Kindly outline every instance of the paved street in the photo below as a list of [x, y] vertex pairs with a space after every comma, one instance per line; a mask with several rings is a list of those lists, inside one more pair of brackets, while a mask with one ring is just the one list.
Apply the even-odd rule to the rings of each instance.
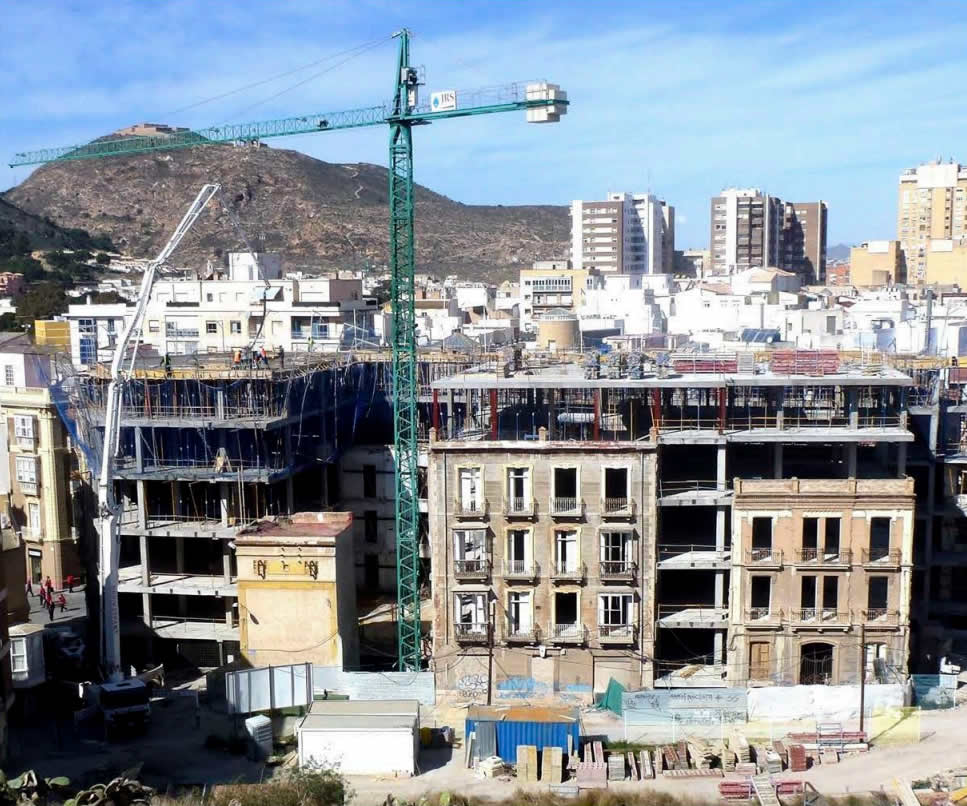
[[[34, 595], [28, 597], [30, 605], [29, 622], [36, 624], [62, 623], [85, 617], [87, 613], [85, 595], [83, 586], [75, 588], [73, 593], [63, 592], [67, 602], [66, 611], [61, 613], [60, 606], [56, 607], [53, 622], [49, 617], [47, 609], [43, 607], [38, 596], [38, 586], [34, 586]], [[56, 602], [59, 592], [55, 591], [54, 597]]]

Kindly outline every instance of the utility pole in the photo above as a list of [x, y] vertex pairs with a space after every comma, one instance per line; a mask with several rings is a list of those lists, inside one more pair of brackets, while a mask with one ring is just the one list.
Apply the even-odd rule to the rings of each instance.
[[864, 731], [865, 709], [865, 681], [866, 659], [865, 624], [865, 619], [860, 626], [860, 702], [859, 729], [861, 733]]

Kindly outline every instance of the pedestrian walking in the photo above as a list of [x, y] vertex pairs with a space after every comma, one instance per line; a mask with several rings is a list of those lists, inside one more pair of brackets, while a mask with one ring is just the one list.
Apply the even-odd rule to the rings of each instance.
[[52, 599], [48, 601], [47, 607], [49, 615], [49, 620], [52, 622], [54, 619], [55, 605]]
[[53, 585], [50, 577], [48, 576], [45, 583], [46, 593], [48, 600], [52, 600], [53, 590]]
[[47, 592], [45, 587], [42, 584], [39, 589], [39, 595], [41, 607], [43, 608], [47, 607]]
[[26, 596], [33, 596], [33, 592], [32, 581], [28, 576], [26, 583]]
[[68, 592], [73, 593], [73, 589], [75, 582], [75, 578], [72, 574], [68, 574], [65, 581], [68, 589]]
[[66, 612], [67, 607], [66, 609], [67, 601], [65, 596], [62, 592], [57, 599], [57, 604], [60, 608], [60, 612], [62, 613]]
[[285, 355], [284, 346], [280, 345], [277, 352], [279, 358], [280, 364], [280, 368], [284, 370], [284, 363]]

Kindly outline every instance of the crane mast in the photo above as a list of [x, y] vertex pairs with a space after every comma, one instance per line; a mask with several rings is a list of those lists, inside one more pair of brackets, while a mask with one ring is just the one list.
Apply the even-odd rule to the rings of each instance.
[[[392, 399], [394, 414], [395, 506], [398, 601], [398, 663], [400, 670], [418, 670], [421, 666], [421, 627], [419, 589], [419, 508], [417, 404], [417, 357], [414, 278], [415, 274], [413, 165], [413, 127], [441, 120], [512, 111], [525, 111], [528, 123], [557, 122], [568, 110], [567, 93], [545, 81], [517, 83], [483, 90], [435, 93], [428, 104], [419, 102], [420, 73], [410, 64], [410, 31], [404, 28], [393, 35], [399, 41], [392, 101], [381, 105], [321, 114], [317, 113], [259, 122], [234, 124], [176, 133], [171, 136], [113, 138], [80, 145], [16, 153], [10, 166], [149, 153], [227, 143], [253, 142], [268, 138], [381, 125], [389, 125], [389, 199], [390, 211], [389, 256], [392, 296]], [[105, 634], [105, 667], [120, 670], [117, 605], [118, 516], [109, 479], [109, 459], [116, 450], [121, 378], [120, 359], [133, 331], [129, 326], [114, 358], [108, 405], [112, 419], [106, 422], [104, 467], [99, 488], [101, 520], [101, 585], [109, 613], [102, 617]], [[147, 272], [138, 305], [146, 304], [151, 287]], [[208, 200], [204, 201], [190, 220], [191, 209], [181, 224], [189, 227]]]
[[132, 359], [133, 364], [144, 318], [157, 272], [175, 250], [219, 188], [218, 184], [206, 184], [201, 189], [169, 240], [155, 259], [150, 262], [145, 269], [134, 313], [119, 338], [112, 357], [105, 413], [105, 423], [100, 475], [98, 479], [99, 546], [99, 583], [101, 594], [101, 657], [103, 672], [108, 682], [115, 682], [123, 678], [120, 648], [120, 622], [118, 604], [118, 581], [120, 546], [120, 509], [115, 498], [113, 468], [119, 441], [122, 391], [126, 380], [123, 366], [128, 347], [134, 338], [135, 342]]

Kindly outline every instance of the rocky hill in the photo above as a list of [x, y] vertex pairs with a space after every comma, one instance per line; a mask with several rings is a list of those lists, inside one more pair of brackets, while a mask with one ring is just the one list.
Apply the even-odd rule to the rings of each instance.
[[[178, 151], [46, 164], [4, 195], [7, 201], [65, 227], [107, 234], [124, 253], [149, 257], [159, 251], [198, 189], [208, 181], [222, 184], [221, 204], [206, 212], [178, 250], [178, 262], [184, 264], [219, 258], [223, 251], [246, 248], [225, 206], [230, 207], [254, 249], [281, 252], [289, 268], [385, 266], [388, 242], [388, 181], [386, 168], [369, 164], [330, 164], [294, 151], [270, 148], [212, 145]], [[566, 255], [569, 226], [567, 207], [465, 205], [417, 185], [416, 191], [417, 269], [441, 275], [454, 273], [465, 279], [503, 280], [514, 276], [534, 259]]]

